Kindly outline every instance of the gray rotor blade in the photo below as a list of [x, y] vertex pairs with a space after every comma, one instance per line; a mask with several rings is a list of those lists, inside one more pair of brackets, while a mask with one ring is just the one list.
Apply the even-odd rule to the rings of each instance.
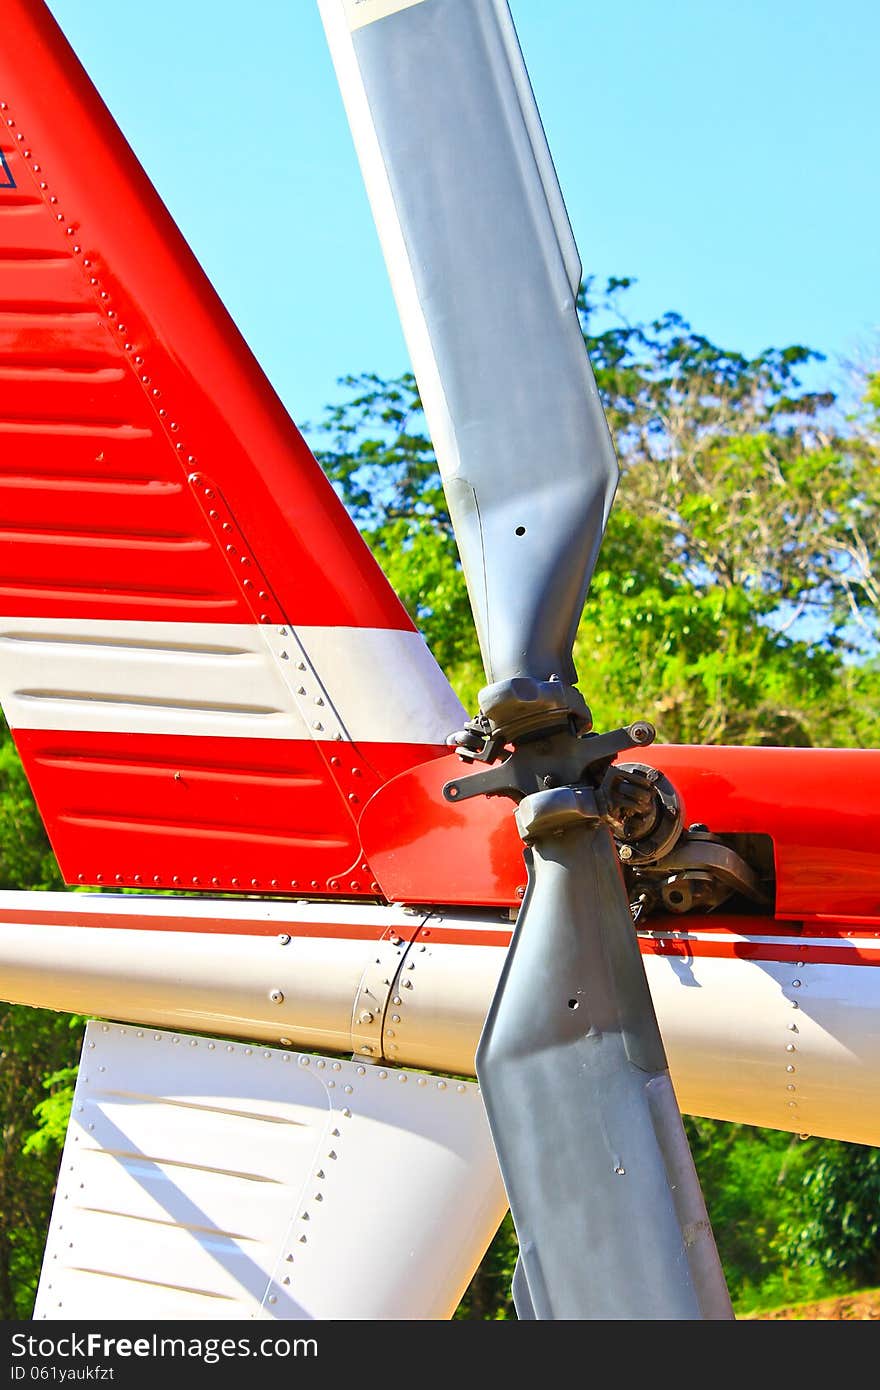
[[730, 1304], [697, 1176], [685, 1139], [610, 833], [604, 826], [579, 825], [544, 838], [532, 848], [528, 888], [506, 964], [477, 1052], [477, 1070], [520, 1243], [519, 1292], [525, 1315], [541, 1319], [680, 1319], [732, 1317]]
[[616, 460], [579, 326], [575, 305], [581, 268], [506, 0], [319, 0], [320, 6], [441, 472], [490, 684], [521, 675], [575, 681], [571, 648], [618, 477]]

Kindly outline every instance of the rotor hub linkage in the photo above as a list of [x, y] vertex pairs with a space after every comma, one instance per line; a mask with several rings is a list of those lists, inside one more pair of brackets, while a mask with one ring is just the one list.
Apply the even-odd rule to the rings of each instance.
[[[483, 718], [488, 736], [482, 748], [457, 748], [464, 759], [485, 761], [514, 744], [508, 755], [491, 767], [445, 784], [442, 795], [451, 802], [482, 795], [506, 797], [518, 803], [516, 821], [522, 839], [529, 844], [546, 835], [560, 833], [578, 823], [604, 821], [618, 835], [635, 826], [640, 836], [649, 840], [668, 811], [654, 786], [658, 774], [636, 763], [631, 772], [611, 765], [620, 752], [650, 744], [655, 736], [655, 728], [644, 720], [603, 734], [578, 732], [589, 719], [579, 709], [575, 715], [548, 697], [543, 709], [545, 727], [535, 727], [538, 715], [533, 703], [524, 711], [507, 708], [515, 717], [504, 725], [490, 727], [485, 713], [468, 726], [471, 730]], [[545, 691], [552, 692], [551, 683], [542, 683]]]

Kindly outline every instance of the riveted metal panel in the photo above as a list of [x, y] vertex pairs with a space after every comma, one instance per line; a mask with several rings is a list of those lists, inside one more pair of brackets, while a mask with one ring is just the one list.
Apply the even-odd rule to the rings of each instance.
[[146, 1320], [189, 1319], [442, 1318], [450, 1315], [503, 1214], [506, 1203], [478, 1090], [473, 1084], [253, 1045], [94, 1022], [88, 1026], [35, 1311], [37, 1319], [129, 1318]]

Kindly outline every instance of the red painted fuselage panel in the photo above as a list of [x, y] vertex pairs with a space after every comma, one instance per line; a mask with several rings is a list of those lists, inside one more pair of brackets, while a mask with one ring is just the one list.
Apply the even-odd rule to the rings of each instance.
[[[686, 823], [703, 822], [716, 834], [761, 834], [772, 839], [776, 874], [776, 916], [791, 919], [880, 920], [880, 808], [875, 791], [880, 773], [880, 751], [658, 745], [639, 752], [639, 759], [664, 770], [683, 799]], [[514, 906], [520, 900], [525, 880], [521, 846], [513, 821], [513, 803], [499, 798], [476, 798], [447, 804], [440, 795], [443, 783], [468, 774], [457, 757], [453, 755], [407, 771], [375, 794], [361, 822], [361, 843], [389, 900]]]

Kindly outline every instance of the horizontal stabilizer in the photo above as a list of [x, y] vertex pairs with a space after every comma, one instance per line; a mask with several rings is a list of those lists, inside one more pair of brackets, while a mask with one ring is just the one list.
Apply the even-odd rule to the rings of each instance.
[[89, 1320], [99, 1308], [103, 1317], [144, 1320], [317, 1319], [422, 1319], [450, 1317], [505, 1211], [506, 1202], [478, 1089], [473, 1083], [216, 1039], [89, 1023], [34, 1316], [39, 1319]]

